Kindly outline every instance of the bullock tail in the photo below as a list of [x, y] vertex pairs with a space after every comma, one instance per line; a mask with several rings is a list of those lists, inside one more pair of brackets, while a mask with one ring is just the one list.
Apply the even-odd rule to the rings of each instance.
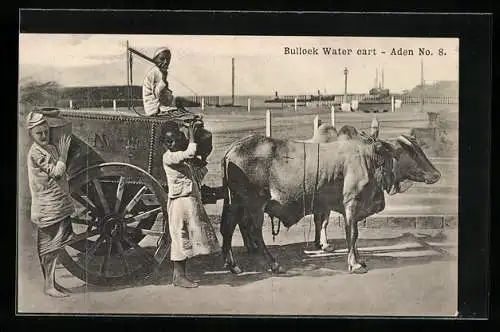
[[224, 231], [227, 226], [227, 222], [229, 210], [231, 202], [231, 195], [228, 183], [227, 162], [228, 164], [227, 156], [227, 152], [221, 160], [222, 181], [223, 197], [223, 208], [221, 213], [220, 232], [224, 235]]
[[227, 154], [222, 158], [221, 162], [222, 178], [222, 185], [224, 192], [224, 206], [231, 203], [230, 201], [230, 197], [231, 197], [229, 188], [228, 183], [227, 162], [228, 164], [227, 158]]
[[[246, 141], [257, 135], [252, 134], [244, 137], [230, 144], [221, 160], [222, 180], [222, 184], [224, 192], [224, 206], [231, 203], [231, 195], [230, 190], [228, 184], [228, 154], [236, 147], [242, 144]], [[223, 212], [224, 214], [224, 209]]]

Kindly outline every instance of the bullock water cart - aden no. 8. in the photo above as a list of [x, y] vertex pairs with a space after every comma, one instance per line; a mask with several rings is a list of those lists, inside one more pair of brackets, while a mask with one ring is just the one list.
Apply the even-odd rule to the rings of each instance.
[[[163, 125], [170, 120], [178, 122], [183, 132], [187, 128], [181, 124], [198, 121], [195, 140], [198, 144], [198, 154], [203, 162], [212, 150], [212, 134], [205, 129], [202, 118], [181, 109], [160, 117], [145, 117], [138, 114], [104, 110], [84, 111], [44, 108], [37, 111], [46, 115], [49, 125], [51, 142], [57, 142], [62, 134], [71, 134], [73, 138], [68, 155], [67, 168], [70, 192], [75, 204], [75, 213], [71, 216], [74, 236], [65, 246], [60, 255], [60, 261], [71, 274], [90, 284], [112, 286], [127, 284], [142, 280], [153, 274], [168, 255], [170, 248], [167, 214], [167, 185], [162, 163], [163, 148], [161, 137]], [[204, 203], [217, 203], [216, 190], [203, 186], [202, 193]]]

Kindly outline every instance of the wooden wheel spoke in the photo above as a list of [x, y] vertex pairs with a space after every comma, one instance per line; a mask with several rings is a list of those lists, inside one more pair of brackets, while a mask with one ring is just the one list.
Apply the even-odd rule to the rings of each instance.
[[156, 227], [155, 221], [167, 207], [165, 189], [159, 181], [146, 171], [134, 165], [118, 162], [100, 162], [73, 173], [69, 178], [69, 187], [76, 210], [71, 217], [76, 234], [64, 244], [66, 248], [61, 253], [61, 262], [72, 275], [90, 284], [106, 286], [122, 285], [147, 276], [154, 272], [166, 256], [168, 243], [162, 242], [159, 254], [157, 246], [167, 234], [164, 228]]
[[88, 226], [94, 224], [91, 221], [85, 220], [79, 218], [71, 217], [71, 222], [75, 224], [84, 225]]
[[72, 192], [71, 195], [75, 200], [84, 206], [85, 210], [89, 211], [90, 210], [93, 214], [97, 216], [98, 214], [98, 210], [96, 206], [85, 196], [80, 192], [78, 191], [74, 191], [76, 192]]
[[160, 207], [158, 207], [151, 210], [144, 212], [141, 213], [133, 217], [129, 218], [126, 222], [128, 224], [139, 222], [143, 219], [147, 218], [153, 215], [153, 214], [161, 212], [162, 208]]
[[83, 233], [78, 234], [74, 236], [73, 237], [73, 238], [66, 243], [64, 244], [70, 246], [75, 243], [79, 242], [96, 235], [100, 233], [99, 232], [97, 229], [92, 230], [94, 231], [89, 231], [89, 230]]
[[108, 214], [111, 212], [109, 205], [105, 197], [104, 192], [102, 188], [101, 184], [98, 179], [93, 179], [92, 182], [93, 184], [100, 201], [100, 202], [105, 213]]
[[106, 238], [102, 235], [100, 235], [93, 245], [85, 252], [85, 257], [86, 255], [85, 262], [85, 266], [89, 266], [88, 265], [93, 257], [98, 248], [101, 246], [105, 239]]
[[78, 215], [80, 216], [84, 216], [88, 214], [88, 213], [92, 211], [88, 208], [86, 207], [81, 211], [80, 211]]
[[119, 240], [117, 242], [116, 240], [117, 247], [121, 257], [123, 260], [125, 267], [126, 274], [129, 275], [131, 270], [130, 271], [130, 267], [126, 258], [125, 253], [123, 246]]
[[116, 195], [116, 199], [114, 211], [116, 213], [118, 213], [120, 205], [121, 205], [123, 195], [125, 184], [125, 177], [121, 176], [117, 187]]
[[146, 185], [145, 187], [144, 185], [136, 194], [127, 205], [125, 209], [124, 214], [129, 213], [135, 206], [139, 201], [147, 189]]
[[137, 231], [144, 235], [158, 236], [159, 237], [163, 235], [164, 233], [165, 232], [151, 230], [147, 229], [137, 228], [129, 226], [127, 226], [127, 231], [133, 231], [131, 232]]
[[111, 257], [111, 253], [114, 241], [113, 238], [108, 238], [107, 243], [107, 252], [105, 256], [104, 257], [103, 263], [101, 265], [101, 269], [100, 271], [102, 276], [106, 276], [105, 274], [107, 270], [109, 262], [109, 258]]
[[123, 239], [135, 250], [136, 250], [140, 257], [141, 257], [145, 260], [147, 264], [155, 264], [155, 262], [153, 258], [141, 247], [132, 240], [130, 239], [126, 236], [124, 236]]

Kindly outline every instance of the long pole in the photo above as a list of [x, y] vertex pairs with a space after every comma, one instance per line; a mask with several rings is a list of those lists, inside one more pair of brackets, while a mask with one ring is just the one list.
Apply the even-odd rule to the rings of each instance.
[[423, 58], [421, 58], [421, 81], [420, 98], [420, 111], [423, 112], [424, 98], [424, 86], [425, 80], [424, 82], [423, 64]]
[[235, 76], [235, 60], [233, 56], [232, 61], [232, 104], [234, 107], [234, 98]]
[[127, 39], [126, 44], [126, 60], [127, 78], [127, 86], [128, 108], [130, 111], [130, 104], [131, 94], [131, 90], [130, 92], [131, 87], [129, 86], [130, 82], [129, 57], [129, 43]]
[[155, 64], [154, 63], [153, 59], [136, 50], [132, 48], [128, 47], [128, 40], [127, 42], [127, 46], [128, 52], [130, 52], [136, 55], [153, 64]]

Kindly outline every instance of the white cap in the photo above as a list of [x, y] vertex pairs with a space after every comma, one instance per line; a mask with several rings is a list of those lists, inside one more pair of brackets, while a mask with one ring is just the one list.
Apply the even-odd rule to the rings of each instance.
[[34, 112], [30, 112], [27, 117], [26, 124], [27, 125], [27, 129], [31, 129], [34, 128], [34, 127], [46, 122], [46, 119], [44, 115], [39, 113]]
[[169, 48], [167, 47], [160, 47], [162, 48], [158, 48], [155, 52], [153, 56], [153, 58], [157, 57], [159, 54], [165, 51], [168, 51], [169, 53], [171, 52]]

